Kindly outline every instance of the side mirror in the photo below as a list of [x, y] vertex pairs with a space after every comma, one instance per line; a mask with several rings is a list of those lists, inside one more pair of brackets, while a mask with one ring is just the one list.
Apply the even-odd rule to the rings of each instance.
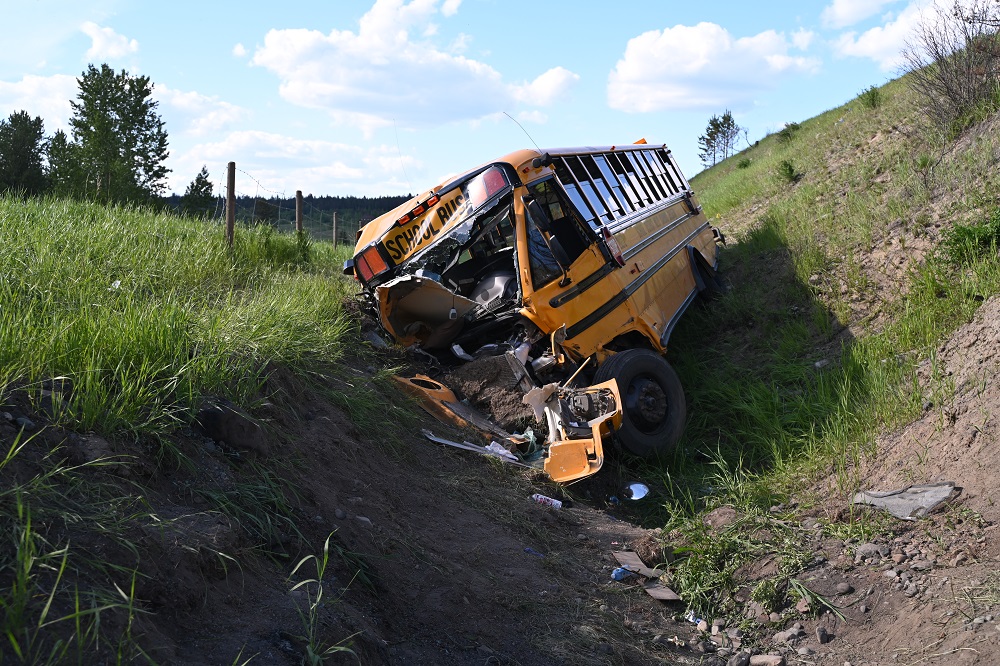
[[539, 230], [547, 233], [551, 233], [551, 221], [543, 208], [535, 199], [524, 201], [528, 213], [532, 221]]
[[564, 272], [571, 263], [567, 254], [558, 239], [554, 237], [550, 237], [548, 241], [549, 247], [552, 252], [553, 256], [559, 265], [563, 268]]

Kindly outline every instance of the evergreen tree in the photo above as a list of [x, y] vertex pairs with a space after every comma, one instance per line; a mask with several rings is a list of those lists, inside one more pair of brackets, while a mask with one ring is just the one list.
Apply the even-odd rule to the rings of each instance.
[[213, 188], [206, 165], [201, 170], [187, 188], [181, 199], [181, 209], [183, 213], [193, 216], [206, 216], [211, 214], [215, 206], [215, 200]]
[[713, 166], [717, 163], [718, 159], [719, 124], [720, 120], [717, 116], [713, 115], [710, 119], [704, 135], [700, 136], [698, 140], [699, 148], [699, 157], [705, 167], [709, 167]]
[[147, 76], [131, 76], [124, 70], [117, 74], [104, 63], [99, 69], [90, 64], [79, 80], [79, 100], [71, 103], [75, 114], [70, 120], [73, 141], [67, 145], [69, 155], [78, 167], [65, 172], [72, 194], [102, 201], [131, 202], [147, 202], [165, 189], [165, 178], [169, 170], [162, 164], [168, 155], [167, 136], [162, 120], [156, 111], [157, 103], [151, 99], [152, 87]]
[[743, 129], [734, 120], [731, 111], [727, 110], [722, 116], [711, 116], [705, 134], [698, 139], [700, 149], [699, 156], [705, 166], [710, 167], [736, 153], [736, 143]]
[[26, 111], [19, 111], [10, 115], [9, 120], [0, 120], [0, 193], [9, 192], [16, 192], [26, 196], [42, 194], [48, 187], [45, 164], [46, 152], [46, 143], [44, 139], [43, 121], [40, 116], [32, 119]]

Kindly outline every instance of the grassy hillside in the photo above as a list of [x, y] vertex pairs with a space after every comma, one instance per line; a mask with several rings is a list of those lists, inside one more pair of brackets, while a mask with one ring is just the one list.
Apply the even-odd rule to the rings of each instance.
[[[763, 552], [775, 552], [774, 533], [791, 537], [769, 510], [794, 498], [802, 510], [832, 501], [829, 494], [810, 497], [808, 490], [830, 474], [837, 480], [833, 490], [843, 506], [865, 480], [858, 477], [859, 462], [874, 454], [876, 437], [941, 403], [951, 387], [939, 373], [930, 388], [918, 384], [917, 369], [923, 364], [935, 369], [935, 349], [950, 332], [970, 319], [983, 300], [1000, 291], [1000, 262], [996, 253], [1000, 215], [1000, 119], [995, 115], [955, 136], [943, 136], [921, 115], [919, 98], [903, 79], [869, 90], [846, 104], [773, 134], [693, 179], [692, 183], [707, 213], [730, 239], [720, 264], [732, 291], [687, 315], [672, 341], [670, 357], [687, 388], [691, 417], [684, 445], [666, 467], [649, 470], [671, 489], [660, 519], [676, 529], [696, 555], [678, 565], [676, 584], [688, 587], [690, 603], [706, 613], [735, 591], [734, 571]], [[751, 517], [749, 525], [709, 538], [702, 522], [689, 516], [732, 504]], [[849, 516], [823, 524], [828, 535], [863, 537], [878, 529], [877, 519]], [[781, 590], [809, 558], [786, 542], [778, 584]], [[750, 536], [762, 528], [773, 540], [764, 544]]]

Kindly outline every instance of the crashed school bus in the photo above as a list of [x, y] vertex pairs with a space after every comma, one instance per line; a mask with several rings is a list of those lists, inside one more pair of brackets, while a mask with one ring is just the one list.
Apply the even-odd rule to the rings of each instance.
[[[720, 233], [709, 224], [668, 148], [641, 143], [619, 146], [517, 151], [467, 172], [424, 193], [367, 224], [359, 232], [354, 258], [345, 263], [345, 272], [361, 281], [363, 297], [385, 330], [398, 344], [432, 354], [443, 362], [462, 363], [485, 356], [505, 356], [525, 400], [548, 430], [543, 469], [557, 482], [573, 481], [595, 473], [602, 466], [604, 441], [613, 438], [629, 453], [644, 457], [671, 450], [683, 432], [687, 409], [680, 381], [662, 355], [677, 320], [701, 290], [718, 288], [716, 273]], [[425, 376], [402, 381], [436, 405], [439, 413], [497, 434], [465, 408], [447, 388]]]

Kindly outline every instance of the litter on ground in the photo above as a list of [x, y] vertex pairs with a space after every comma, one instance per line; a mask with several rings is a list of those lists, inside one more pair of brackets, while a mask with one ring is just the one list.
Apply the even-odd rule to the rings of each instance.
[[852, 504], [865, 504], [886, 510], [894, 516], [906, 520], [914, 520], [924, 516], [956, 494], [961, 493], [961, 488], [956, 488], [955, 483], [951, 481], [928, 484], [912, 485], [904, 488], [888, 491], [878, 491], [866, 490], [858, 492], [852, 500]]

